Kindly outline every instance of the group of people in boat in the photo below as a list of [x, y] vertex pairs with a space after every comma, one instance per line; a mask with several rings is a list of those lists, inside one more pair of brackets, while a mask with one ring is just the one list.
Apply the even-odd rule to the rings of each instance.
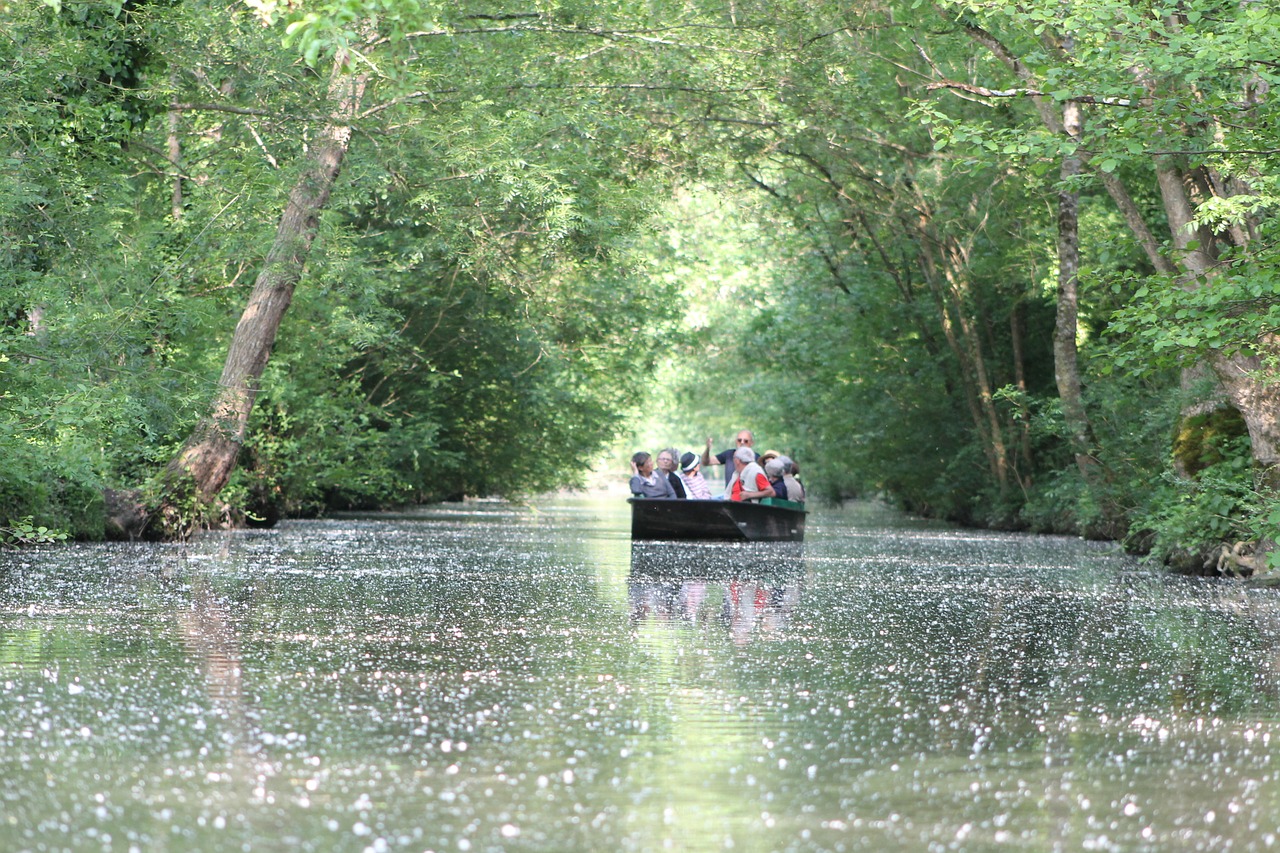
[[[681, 454], [673, 447], [659, 452], [656, 458], [644, 451], [637, 452], [631, 457], [632, 476], [630, 480], [630, 492], [637, 497], [668, 499], [707, 499], [718, 497], [736, 501], [755, 501], [771, 498], [803, 503], [806, 494], [798, 478], [799, 468], [792, 459], [775, 451], [758, 454], [754, 449], [754, 437], [750, 430], [738, 431], [734, 447], [712, 454], [712, 438], [707, 439], [705, 449], [699, 454], [689, 451]], [[723, 495], [714, 496], [702, 472], [703, 467], [724, 466], [725, 487]]]

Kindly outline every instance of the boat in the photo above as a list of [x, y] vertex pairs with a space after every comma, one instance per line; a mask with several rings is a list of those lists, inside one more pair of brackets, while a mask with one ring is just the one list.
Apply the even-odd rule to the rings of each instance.
[[784, 541], [803, 542], [806, 512], [799, 503], [769, 497], [759, 503], [718, 499], [658, 499], [633, 497], [629, 499], [632, 509], [632, 540], [694, 539], [707, 540]]

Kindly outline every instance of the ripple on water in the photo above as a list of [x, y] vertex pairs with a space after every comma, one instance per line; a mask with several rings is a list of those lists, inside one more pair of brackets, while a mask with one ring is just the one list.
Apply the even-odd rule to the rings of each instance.
[[984, 849], [1016, 843], [1038, 849], [1260, 849], [1274, 843], [1280, 609], [1271, 593], [1225, 583], [1165, 577], [1090, 542], [944, 529], [863, 507], [813, 513], [805, 544], [629, 543], [625, 503], [559, 497], [530, 507], [481, 502], [204, 536], [187, 545], [81, 545], [0, 556], [0, 848], [407, 850], [699, 850]]

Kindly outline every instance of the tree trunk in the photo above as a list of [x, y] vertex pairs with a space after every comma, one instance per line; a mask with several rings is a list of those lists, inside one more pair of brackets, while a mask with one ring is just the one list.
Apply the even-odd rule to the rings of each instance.
[[[1258, 341], [1254, 352], [1211, 356], [1208, 361], [1228, 400], [1244, 419], [1251, 441], [1251, 453], [1256, 472], [1256, 481], [1261, 488], [1272, 490], [1280, 487], [1280, 383], [1266, 381], [1265, 355], [1280, 353], [1280, 342], [1272, 335]], [[1194, 212], [1181, 172], [1170, 163], [1162, 160], [1157, 163], [1158, 184], [1172, 233], [1174, 247], [1186, 273], [1185, 286], [1189, 288], [1208, 286], [1213, 274], [1213, 259], [1208, 250], [1211, 236], [1194, 226]]]
[[[1079, 471], [1086, 482], [1092, 482], [1096, 473], [1096, 462], [1091, 452], [1090, 427], [1082, 395], [1082, 384], [1079, 371], [1077, 343], [1078, 319], [1078, 272], [1079, 268], [1078, 193], [1065, 185], [1058, 195], [1058, 289], [1056, 303], [1056, 318], [1053, 345], [1055, 377], [1070, 447]], [[1080, 109], [1078, 104], [1069, 101], [1063, 108], [1063, 130], [1074, 139], [1080, 135]], [[1082, 163], [1079, 157], [1070, 154], [1062, 160], [1060, 172], [1064, 185], [1082, 173]]]
[[[1010, 313], [1010, 338], [1012, 350], [1015, 384], [1025, 399], [1028, 388], [1026, 376], [1024, 347], [1025, 329], [1023, 318], [1023, 301], [1015, 302]], [[1019, 460], [1028, 473], [1034, 468], [1031, 441], [1031, 425], [1030, 412], [1025, 406], [1021, 406], [1016, 416], [1019, 438]], [[1031, 485], [1030, 474], [1020, 474], [1018, 478], [1021, 485], [1024, 489]]]
[[183, 179], [181, 165], [180, 113], [177, 109], [170, 109], [168, 113], [168, 129], [167, 152], [169, 162], [173, 170], [171, 197], [171, 213], [174, 220], [180, 220], [183, 215]]
[[[1280, 383], [1265, 381], [1259, 378], [1264, 369], [1264, 359], [1258, 355], [1237, 354], [1229, 357], [1219, 356], [1211, 359], [1210, 363], [1228, 398], [1244, 420], [1250, 437], [1252, 458], [1255, 468], [1255, 484], [1266, 492], [1280, 492]], [[1270, 337], [1263, 342], [1262, 349], [1271, 354], [1280, 353], [1280, 341]]]
[[[964, 305], [963, 292], [967, 286], [967, 272], [960, 257], [964, 250], [940, 245], [947, 240], [933, 233], [929, 214], [922, 204], [918, 226], [920, 254], [923, 275], [936, 304], [944, 336], [957, 361], [961, 382], [961, 393], [964, 398], [989, 467], [992, 478], [1003, 497], [1008, 488], [1008, 456], [980, 344]], [[937, 252], [941, 257], [935, 257], [935, 245], [939, 245]]]
[[330, 81], [329, 96], [333, 108], [329, 124], [322, 130], [310, 150], [308, 166], [292, 190], [272, 244], [233, 337], [213, 404], [168, 467], [170, 488], [177, 486], [183, 476], [190, 477], [198, 502], [209, 503], [228, 482], [247, 431], [247, 424], [259, 389], [258, 382], [266, 366], [283, 316], [288, 308], [317, 233], [319, 218], [329, 199], [351, 140], [351, 122], [361, 102], [368, 79], [366, 75], [352, 73], [341, 57]]
[[946, 271], [949, 292], [954, 307], [955, 319], [960, 329], [976, 388], [977, 400], [987, 424], [988, 455], [1001, 497], [1007, 493], [1009, 485], [1009, 453], [1004, 437], [1004, 430], [995, 403], [994, 390], [987, 368], [986, 361], [978, 334], [964, 305], [963, 291], [967, 289], [967, 270], [954, 271], [950, 265]]

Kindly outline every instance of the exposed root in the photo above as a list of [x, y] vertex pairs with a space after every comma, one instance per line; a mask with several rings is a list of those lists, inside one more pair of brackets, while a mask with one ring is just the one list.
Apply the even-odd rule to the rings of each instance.
[[1206, 568], [1214, 567], [1218, 575], [1226, 577], [1248, 577], [1263, 573], [1266, 568], [1266, 554], [1256, 553], [1257, 543], [1240, 541], [1230, 546], [1225, 543], [1220, 547], [1215, 564], [1210, 561]]

